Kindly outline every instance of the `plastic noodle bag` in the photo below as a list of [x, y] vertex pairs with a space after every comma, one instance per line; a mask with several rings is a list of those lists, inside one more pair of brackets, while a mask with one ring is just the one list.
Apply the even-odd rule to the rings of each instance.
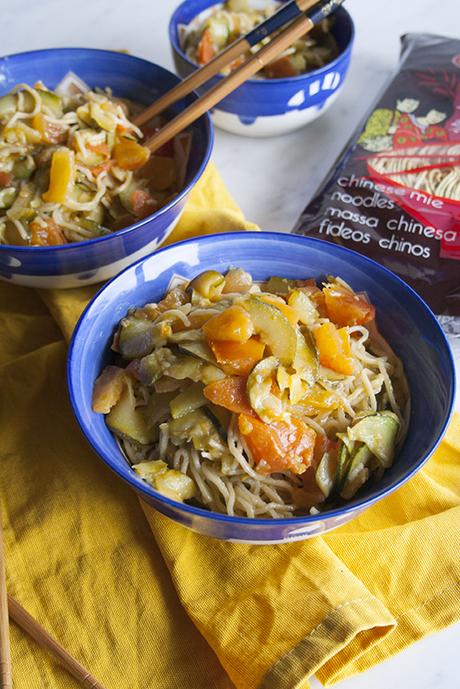
[[432, 35], [408, 34], [402, 38], [402, 52], [399, 70], [376, 105], [352, 138], [314, 199], [300, 217], [293, 232], [315, 237], [351, 248], [370, 257], [396, 273], [412, 286], [427, 302], [437, 315], [448, 333], [460, 335], [460, 267], [460, 41]]

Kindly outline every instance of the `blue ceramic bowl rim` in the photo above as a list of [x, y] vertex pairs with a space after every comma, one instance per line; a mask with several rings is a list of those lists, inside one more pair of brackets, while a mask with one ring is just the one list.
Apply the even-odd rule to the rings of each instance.
[[[84, 310], [77, 323], [70, 342], [66, 368], [67, 384], [71, 405], [82, 432], [95, 451], [112, 470], [138, 492], [142, 492], [176, 510], [178, 509], [186, 513], [220, 522], [244, 525], [281, 525], [310, 524], [365, 509], [395, 491], [416, 474], [432, 455], [442, 440], [453, 413], [456, 385], [456, 375], [453, 355], [446, 336], [433, 312], [420, 296], [406, 283], [394, 273], [375, 261], [350, 249], [336, 245], [332, 245], [339, 254], [368, 266], [369, 270], [380, 272], [384, 278], [405, 289], [421, 306], [426, 312], [446, 351], [450, 372], [450, 385], [448, 407], [445, 419], [438, 437], [429, 450], [419, 459], [417, 463], [391, 486], [382, 490], [376, 495], [349, 506], [345, 505], [330, 511], [313, 515], [276, 519], [262, 519], [232, 516], [214, 512], [198, 507], [176, 502], [156, 491], [146, 483], [140, 486], [128, 464], [124, 470], [116, 466], [112, 460], [111, 454], [94, 442], [81, 417], [75, 395], [72, 377], [72, 365], [80, 330], [84, 328], [86, 315], [105, 290], [129, 271], [133, 271], [153, 255], [142, 258], [129, 266], [108, 282], [96, 293]], [[160, 249], [154, 254], [159, 254], [179, 246], [186, 246], [195, 242], [208, 243], [217, 242], [223, 238], [270, 240], [274, 238], [283, 240], [294, 245], [307, 244], [324, 246], [325, 242], [320, 239], [278, 232], [249, 232], [241, 231], [207, 235], [193, 238]]]
[[[349, 12], [342, 6], [336, 10], [344, 14], [350, 26], [350, 37], [347, 44], [336, 58], [322, 67], [312, 71], [292, 77], [288, 77], [268, 79], [259, 79], [253, 78], [246, 80], [245, 84], [248, 83], [258, 86], [272, 84], [276, 85], [281, 84], [297, 84], [303, 80], [318, 77], [328, 72], [342, 61], [346, 55], [350, 52], [354, 43], [355, 35], [355, 27], [354, 22]], [[177, 39], [177, 33], [176, 29], [179, 25], [177, 17], [183, 7], [189, 4], [189, 0], [184, 0], [175, 10], [171, 17], [169, 24], [169, 39], [174, 50], [191, 66], [196, 69], [198, 65], [190, 59], [183, 51]], [[223, 75], [219, 74], [214, 77], [218, 79], [224, 79]], [[214, 2], [215, 6], [222, 2]]]
[[[164, 206], [153, 214], [125, 228], [97, 238], [61, 245], [45, 247], [6, 245], [0, 244], [0, 251], [14, 251], [19, 253], [38, 252], [43, 253], [59, 251], [67, 251], [88, 246], [92, 246], [110, 239], [116, 236], [122, 236], [138, 229], [166, 213], [190, 192], [203, 173], [209, 161], [213, 149], [214, 139], [214, 130], [209, 113], [205, 113], [204, 117], [206, 121], [206, 131], [208, 138], [208, 142], [205, 156], [199, 168], [193, 178], [181, 192]], [[104, 55], [114, 55], [149, 66], [153, 65], [161, 70], [174, 77], [180, 79], [177, 75], [162, 66], [139, 57], [109, 50], [90, 48], [68, 47], [53, 48], [22, 52], [0, 57], [0, 60], [6, 60], [29, 59], [40, 55], [62, 51], [62, 53], [86, 53]], [[191, 93], [198, 98], [196, 91]]]

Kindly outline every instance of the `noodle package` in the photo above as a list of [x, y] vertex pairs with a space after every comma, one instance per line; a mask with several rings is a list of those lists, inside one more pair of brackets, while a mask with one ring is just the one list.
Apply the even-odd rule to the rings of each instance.
[[378, 103], [360, 126], [316, 196], [303, 213], [293, 231], [339, 244], [367, 255], [395, 272], [417, 290], [439, 316], [446, 330], [453, 333], [459, 330], [458, 320], [451, 317], [460, 315], [460, 41], [432, 35], [410, 34], [402, 37], [402, 55], [399, 70]]

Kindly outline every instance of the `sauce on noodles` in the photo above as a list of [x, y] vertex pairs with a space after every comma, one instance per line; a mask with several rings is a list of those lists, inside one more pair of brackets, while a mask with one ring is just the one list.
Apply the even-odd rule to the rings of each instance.
[[[219, 4], [199, 15], [188, 27], [184, 27], [182, 39], [182, 47], [187, 56], [196, 63], [202, 65], [208, 62], [235, 41], [246, 34], [273, 14], [280, 7], [278, 2], [267, 2], [264, 7], [256, 7], [248, 0], [227, 0], [223, 4]], [[338, 45], [330, 30], [332, 20], [326, 19], [317, 26], [306, 36], [301, 38], [268, 65], [258, 72], [258, 76], [266, 78], [278, 78], [295, 77], [322, 67], [336, 58], [339, 53]], [[245, 57], [236, 60], [223, 73], [227, 74], [244, 63]]]
[[130, 119], [140, 110], [138, 105], [114, 97], [109, 89], [91, 90], [79, 80], [66, 78], [56, 91], [48, 90], [41, 81], [32, 87], [22, 83], [0, 99], [0, 243], [27, 246], [49, 246], [89, 240], [126, 227], [150, 215], [174, 198], [183, 186], [191, 135], [182, 134], [153, 155], [140, 143], [145, 134], [151, 134], [161, 123], [157, 118], [141, 130]]
[[105, 414], [108, 427], [115, 433], [133, 469], [155, 489], [176, 500], [188, 500], [217, 512], [240, 516], [280, 518], [325, 509], [334, 502], [351, 499], [367, 481], [378, 479], [391, 464], [405, 432], [404, 407], [409, 399], [402, 364], [375, 328], [375, 309], [364, 294], [357, 294], [339, 278], [330, 278], [319, 287], [313, 280], [287, 280], [276, 276], [259, 285], [243, 269], [230, 269], [225, 276], [210, 270], [171, 289], [160, 302], [131, 310], [121, 322], [111, 348], [118, 354], [114, 365], [106, 367], [94, 385], [93, 410]]

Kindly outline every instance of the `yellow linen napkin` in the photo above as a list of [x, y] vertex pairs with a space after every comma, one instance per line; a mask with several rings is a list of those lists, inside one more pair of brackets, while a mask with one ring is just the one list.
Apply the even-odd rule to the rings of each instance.
[[[321, 538], [282, 546], [249, 546], [224, 543], [203, 537], [180, 527], [146, 506], [94, 456], [71, 415], [64, 379], [66, 345], [55, 322], [68, 340], [77, 318], [94, 288], [38, 293], [0, 283], [1, 460], [0, 483], [9, 591], [110, 689], [303, 689], [314, 672], [327, 684], [366, 669], [422, 637], [460, 618], [460, 419], [457, 415], [437, 453], [412, 481], [344, 527]], [[174, 238], [221, 229], [251, 229], [223, 187], [213, 166], [195, 191]], [[13, 625], [12, 644], [15, 688], [75, 689], [79, 685], [46, 654]]]

